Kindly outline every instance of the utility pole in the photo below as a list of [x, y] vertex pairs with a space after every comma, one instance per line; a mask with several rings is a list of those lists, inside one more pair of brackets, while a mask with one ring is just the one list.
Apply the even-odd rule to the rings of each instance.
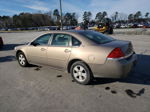
[[61, 0], [59, 0], [60, 2], [60, 12], [61, 24], [61, 30], [63, 30], [63, 26], [62, 13], [62, 5]]

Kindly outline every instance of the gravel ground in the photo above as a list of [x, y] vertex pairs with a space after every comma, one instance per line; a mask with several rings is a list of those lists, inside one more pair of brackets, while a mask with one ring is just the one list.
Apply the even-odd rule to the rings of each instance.
[[125, 79], [116, 80], [112, 79], [105, 79], [97, 78], [91, 85], [83, 86], [85, 85], [80, 85], [72, 81], [71, 77], [67, 74], [50, 68], [46, 66], [39, 67], [35, 66], [24, 68], [20, 67], [15, 59], [14, 54], [13, 48], [16, 46], [29, 41], [45, 32], [26, 32], [22, 33], [0, 33], [4, 40], [5, 46], [0, 52], [0, 112], [149, 112], [150, 108], [150, 68], [150, 35], [112, 35], [115, 39], [128, 40], [132, 41], [135, 50], [138, 55], [138, 62], [136, 66], [131, 73], [130, 76]]

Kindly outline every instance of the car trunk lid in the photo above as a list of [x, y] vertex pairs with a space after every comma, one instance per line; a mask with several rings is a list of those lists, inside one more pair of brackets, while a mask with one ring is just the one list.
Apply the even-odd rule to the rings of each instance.
[[120, 48], [124, 54], [126, 56], [132, 53], [133, 51], [133, 47], [131, 42], [129, 41], [115, 40], [114, 41], [107, 43], [103, 44], [103, 46], [107, 47], [111, 47], [113, 51], [114, 48]]

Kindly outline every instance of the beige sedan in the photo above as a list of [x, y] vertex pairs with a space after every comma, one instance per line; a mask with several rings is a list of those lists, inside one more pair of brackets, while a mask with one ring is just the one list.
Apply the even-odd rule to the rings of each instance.
[[108, 36], [102, 34], [98, 32], [86, 30], [80, 30], [76, 31], [72, 30], [74, 31], [55, 31], [42, 35], [35, 39], [31, 42], [29, 44], [15, 47], [16, 55], [17, 59], [19, 63], [22, 67], [28, 66], [30, 64], [46, 65], [59, 69], [66, 71], [72, 75], [73, 79], [77, 82], [81, 84], [87, 84], [92, 81], [92, 79], [96, 76], [108, 78], [119, 78], [127, 76], [127, 75], [131, 70], [137, 59], [135, 52], [133, 50], [132, 44], [130, 41], [126, 41], [116, 40]]

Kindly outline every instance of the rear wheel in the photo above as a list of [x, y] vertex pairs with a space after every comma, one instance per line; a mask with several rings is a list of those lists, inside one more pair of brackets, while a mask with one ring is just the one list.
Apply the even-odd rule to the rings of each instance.
[[73, 78], [77, 83], [85, 85], [90, 83], [93, 77], [92, 78], [92, 74], [90, 70], [86, 64], [81, 61], [77, 61], [79, 62], [75, 62], [71, 67], [71, 74]]
[[113, 34], [113, 28], [110, 28], [108, 33], [111, 34]]
[[20, 66], [24, 67], [28, 66], [28, 62], [23, 52], [19, 52], [17, 55], [17, 59]]

